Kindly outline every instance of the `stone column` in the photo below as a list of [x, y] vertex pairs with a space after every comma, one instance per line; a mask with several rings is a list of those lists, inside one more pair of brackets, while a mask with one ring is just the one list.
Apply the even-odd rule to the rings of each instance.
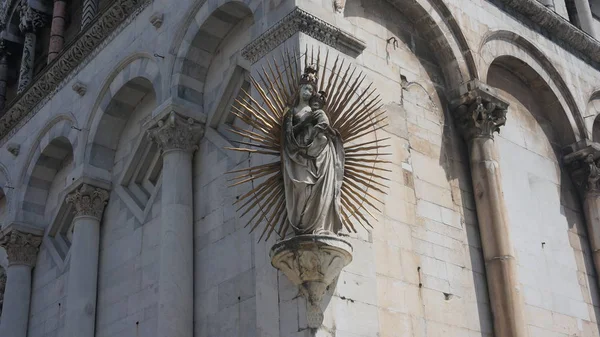
[[62, 51], [64, 44], [64, 36], [66, 21], [66, 0], [54, 0], [53, 15], [51, 29], [51, 35], [49, 45], [48, 60], [48, 64]]
[[26, 1], [22, 1], [20, 16], [21, 19], [19, 27], [22, 33], [25, 35], [23, 49], [19, 78], [18, 89], [18, 93], [22, 92], [27, 88], [34, 76], [35, 53], [36, 39], [36, 31], [43, 26], [44, 22], [43, 14], [29, 6]]
[[575, 4], [579, 21], [581, 27], [580, 28], [587, 33], [598, 40], [599, 36], [596, 31], [590, 5], [589, 0], [574, 0]]
[[508, 104], [490, 94], [491, 88], [482, 89], [479, 87], [468, 92], [460, 98], [460, 104], [455, 111], [456, 123], [468, 145], [471, 173], [484, 258], [495, 333], [494, 337], [527, 337], [524, 315], [524, 305], [517, 275], [517, 266], [510, 238], [508, 221], [501, 182], [501, 175], [493, 136], [505, 123]]
[[593, 256], [596, 273], [600, 273], [600, 162], [600, 144], [585, 140], [565, 148], [566, 154], [564, 158], [564, 162], [567, 166], [571, 175], [572, 179], [580, 194], [583, 205], [583, 209], [585, 216], [588, 237]]
[[6, 43], [3, 39], [0, 39], [0, 117], [4, 114], [6, 103], [7, 86], [8, 76], [8, 53]]
[[160, 120], [155, 128], [148, 131], [148, 136], [158, 144], [162, 152], [163, 163], [162, 180], [161, 211], [159, 292], [157, 337], [193, 337], [193, 300], [194, 296], [193, 277], [194, 263], [193, 236], [193, 209], [192, 166], [193, 152], [198, 149], [197, 145], [204, 133], [204, 126], [190, 118], [186, 118], [174, 112], [170, 112], [164, 120]]
[[73, 193], [68, 196], [66, 201], [74, 205], [75, 215], [73, 222], [73, 236], [70, 250], [71, 254], [68, 278], [66, 324], [66, 337], [94, 337], [95, 327], [97, 286], [100, 228], [100, 223], [104, 209], [109, 197], [109, 193], [103, 189], [84, 184]]
[[3, 306], [4, 308], [0, 325], [0, 336], [23, 337], [27, 337], [27, 334], [31, 293], [32, 269], [35, 264], [38, 250], [42, 240], [41, 236], [36, 235], [15, 229], [7, 228], [0, 235], [0, 246], [6, 250], [9, 263], [7, 270], [7, 279]]
[[97, 14], [98, 10], [98, 0], [84, 0], [83, 5], [81, 21], [81, 30], [84, 30], [93, 20]]

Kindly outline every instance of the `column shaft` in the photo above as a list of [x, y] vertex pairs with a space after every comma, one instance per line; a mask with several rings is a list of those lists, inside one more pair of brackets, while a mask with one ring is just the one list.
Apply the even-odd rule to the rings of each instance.
[[66, 1], [62, 0], [55, 0], [54, 2], [53, 15], [51, 29], [51, 35], [49, 45], [48, 60], [48, 64], [62, 51], [64, 44], [64, 35], [66, 23]]
[[587, 33], [593, 37], [597, 39], [599, 38], [598, 32], [596, 32], [594, 21], [590, 7], [589, 0], [574, 0], [575, 4], [579, 21], [581, 26], [580, 28]]
[[82, 30], [90, 24], [93, 20], [97, 14], [98, 10], [98, 0], [84, 0], [83, 5], [82, 15], [81, 22], [81, 28]]
[[506, 122], [508, 104], [500, 99], [494, 89], [476, 80], [465, 85], [466, 91], [459, 99], [460, 103], [454, 112], [458, 128], [461, 130], [469, 148], [469, 156], [472, 182], [486, 270], [486, 276], [492, 311], [495, 337], [527, 337], [526, 323], [524, 316], [524, 306], [517, 270], [517, 264], [513, 251], [506, 208], [501, 181], [501, 174], [493, 136]]
[[494, 322], [495, 337], [526, 337], [523, 305], [517, 275], [517, 265], [510, 240], [506, 210], [501, 183], [501, 176], [493, 139], [489, 137], [474, 137], [469, 142], [471, 172], [483, 251], [486, 267], [487, 280]]
[[70, 268], [68, 276], [67, 307], [66, 319], [67, 325], [66, 337], [94, 337], [96, 305], [98, 265], [100, 230], [100, 224], [98, 219], [90, 216], [79, 216], [74, 219], [74, 229], [71, 249]]
[[170, 182], [162, 186], [161, 206], [160, 259], [158, 319], [158, 337], [193, 337], [193, 272], [194, 268], [193, 259], [193, 233], [192, 152], [181, 150], [169, 150], [163, 154], [163, 181]]
[[198, 143], [204, 132], [204, 127], [192, 119], [183, 117], [174, 112], [170, 112], [165, 119], [159, 120], [156, 127], [148, 131], [149, 138], [157, 142], [162, 152], [163, 163], [162, 178], [165, 183], [162, 188], [161, 203], [160, 256], [158, 319], [158, 332], [157, 337], [193, 337], [193, 314], [194, 296], [193, 277], [194, 273], [193, 226], [193, 200], [192, 159]]
[[25, 35], [20, 71], [18, 89], [18, 93], [22, 92], [27, 88], [31, 81], [33, 77], [34, 73], [35, 49], [36, 40], [36, 36], [34, 32], [26, 32]]
[[9, 264], [6, 272], [7, 278], [4, 299], [2, 318], [0, 322], [0, 336], [21, 337], [27, 337], [28, 324], [31, 293], [32, 269], [37, 259], [37, 255], [42, 238], [33, 232], [41, 234], [43, 232], [38, 229], [24, 231], [16, 228], [21, 226], [11, 224], [0, 233], [0, 244], [6, 251]]
[[4, 309], [2, 315], [2, 319], [0, 322], [0, 336], [23, 337], [27, 337], [28, 322], [31, 293], [31, 281], [32, 267], [27, 265], [12, 265], [7, 268], [7, 278], [6, 291], [4, 297]]
[[73, 236], [70, 250], [71, 254], [68, 278], [66, 324], [66, 337], [94, 337], [95, 333], [98, 264], [100, 235], [100, 220], [109, 195], [106, 190], [84, 184], [66, 198], [67, 202], [73, 204], [75, 209], [75, 217], [73, 221]]

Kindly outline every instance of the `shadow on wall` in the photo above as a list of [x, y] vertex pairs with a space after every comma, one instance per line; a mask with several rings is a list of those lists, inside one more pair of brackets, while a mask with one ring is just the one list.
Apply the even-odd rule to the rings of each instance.
[[[529, 218], [537, 220], [529, 225], [522, 223], [512, 223], [509, 225], [522, 231], [527, 227], [536, 226], [541, 230], [534, 240], [540, 239], [541, 243], [540, 248], [523, 247], [525, 240], [515, 245], [515, 249], [544, 250], [543, 252], [517, 255], [523, 267], [531, 268], [531, 263], [547, 264], [546, 271], [557, 270], [557, 255], [569, 259], [569, 263], [577, 262], [575, 267], [577, 275], [570, 275], [569, 285], [576, 284], [581, 292], [581, 299], [594, 308], [589, 311], [591, 323], [600, 317], [598, 289], [585, 223], [582, 202], [563, 162], [562, 148], [575, 142], [575, 138], [568, 119], [558, 99], [546, 82], [530, 66], [512, 57], [504, 56], [496, 59], [488, 69], [488, 84], [501, 90], [512, 96], [507, 121], [512, 129], [522, 129], [523, 144], [517, 144], [513, 141], [519, 137], [509, 130], [510, 134], [505, 133], [503, 138], [514, 145], [523, 147], [531, 158], [541, 156], [542, 160], [551, 162], [556, 165], [559, 194], [555, 200], [560, 202], [560, 213], [566, 220], [552, 219], [550, 224], [542, 220], [550, 214], [556, 214], [559, 210], [544, 208], [552, 203], [552, 195], [548, 196], [549, 201], [537, 201], [539, 210], [529, 210]], [[546, 187], [552, 185], [543, 175], [544, 169], [539, 167], [528, 172], [529, 186], [522, 189], [531, 191], [523, 198], [534, 200], [548, 199], [539, 195], [540, 191], [546, 191]], [[562, 296], [565, 289], [557, 289], [556, 283], [548, 285], [540, 284], [535, 287], [544, 294], [551, 295], [553, 303], [555, 295]], [[555, 244], [562, 238], [561, 245], [568, 241], [573, 250], [571, 254]], [[529, 297], [524, 289], [526, 306], [537, 306]], [[530, 158], [516, 158], [524, 163], [524, 167], [514, 168], [523, 171], [528, 169], [525, 163]], [[526, 289], [525, 275], [518, 275]], [[513, 221], [520, 216], [509, 209], [509, 214], [515, 214]], [[524, 234], [513, 232], [513, 237]], [[545, 242], [547, 237], [555, 242]], [[514, 116], [511, 121], [511, 108]], [[512, 168], [503, 168], [503, 172]], [[577, 256], [581, 257], [582, 261], [577, 260]], [[516, 111], [522, 108], [526, 111]], [[552, 308], [557, 311], [561, 309]]]

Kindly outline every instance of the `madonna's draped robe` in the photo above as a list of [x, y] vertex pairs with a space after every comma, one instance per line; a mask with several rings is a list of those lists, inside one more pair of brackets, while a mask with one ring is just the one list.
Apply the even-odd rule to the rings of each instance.
[[[338, 133], [330, 127], [328, 118], [323, 110], [317, 110], [307, 113], [300, 117], [292, 109], [288, 109], [285, 114], [284, 120], [283, 149], [282, 154], [283, 174], [288, 220], [297, 234], [332, 233], [337, 233], [342, 227], [340, 207], [341, 199], [341, 191], [344, 169], [344, 153], [342, 141]], [[308, 120], [314, 121], [294, 130], [294, 126], [301, 125]]]

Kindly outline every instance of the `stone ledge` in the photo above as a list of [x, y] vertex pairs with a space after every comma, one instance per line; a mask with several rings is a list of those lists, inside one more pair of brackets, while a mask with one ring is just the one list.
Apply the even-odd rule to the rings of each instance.
[[574, 54], [598, 69], [600, 69], [600, 42], [570, 23], [552, 10], [546, 7], [537, 0], [488, 0], [502, 9], [507, 9], [521, 15], [526, 23], [533, 24], [545, 31], [545, 35], [552, 40], [556, 40], [568, 51]]
[[319, 41], [332, 47], [344, 51], [357, 55], [361, 53], [366, 47], [365, 42], [340, 29], [297, 7], [296, 8], [265, 32], [245, 47], [242, 51], [242, 56], [253, 63], [255, 63], [264, 56], [298, 32], [304, 33]]
[[56, 59], [48, 65], [44, 71], [35, 78], [27, 89], [13, 100], [7, 108], [6, 112], [0, 119], [0, 146], [2, 145], [35, 115], [40, 108], [47, 102], [84, 66], [89, 63], [90, 59], [100, 50], [138, 14], [152, 2], [149, 0], [113, 0], [112, 4], [107, 7], [90, 25], [88, 29], [80, 33], [76, 40], [66, 47]]

